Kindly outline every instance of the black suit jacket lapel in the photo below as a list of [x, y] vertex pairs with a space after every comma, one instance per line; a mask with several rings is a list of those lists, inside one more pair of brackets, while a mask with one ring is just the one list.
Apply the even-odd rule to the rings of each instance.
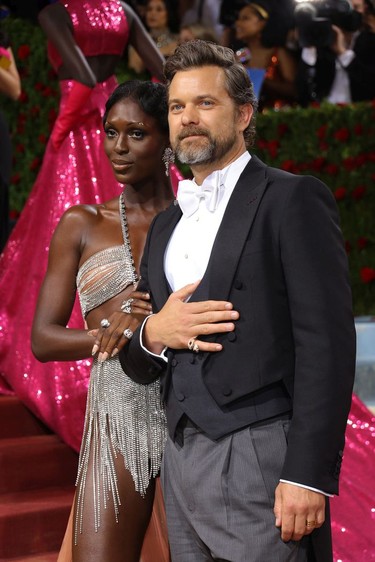
[[168, 242], [175, 227], [183, 214], [177, 204], [171, 206], [164, 212], [157, 217], [148, 256], [148, 273], [149, 287], [152, 293], [153, 299], [156, 305], [157, 309], [160, 309], [168, 298], [171, 292], [171, 290], [164, 273], [164, 255]]

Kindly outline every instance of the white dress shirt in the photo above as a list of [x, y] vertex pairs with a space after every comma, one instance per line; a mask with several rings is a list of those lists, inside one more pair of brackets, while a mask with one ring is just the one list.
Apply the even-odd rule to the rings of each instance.
[[[187, 284], [192, 283], [202, 278], [206, 270], [214, 242], [230, 197], [239, 178], [251, 157], [248, 152], [244, 152], [241, 156], [221, 171], [222, 180], [217, 208], [214, 212], [209, 211], [204, 200], [201, 199], [197, 211], [188, 217], [183, 215], [173, 231], [164, 256], [164, 270], [169, 284], [173, 291], [178, 290]], [[206, 180], [210, 179], [210, 175]]]

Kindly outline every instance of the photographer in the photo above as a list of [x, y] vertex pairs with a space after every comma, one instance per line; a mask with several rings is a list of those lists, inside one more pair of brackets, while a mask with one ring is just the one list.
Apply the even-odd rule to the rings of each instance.
[[374, 81], [375, 75], [375, 67], [372, 55], [375, 36], [372, 31], [362, 26], [372, 8], [370, 0], [365, 1], [365, 12], [363, 21], [361, 14], [352, 8], [347, 0], [340, 0], [339, 2], [311, 3], [302, 3], [296, 8], [295, 15], [297, 32], [302, 49], [301, 58], [297, 75], [298, 101], [301, 105], [305, 106], [312, 102], [321, 102], [325, 100], [334, 103], [348, 103], [371, 99], [375, 96]]

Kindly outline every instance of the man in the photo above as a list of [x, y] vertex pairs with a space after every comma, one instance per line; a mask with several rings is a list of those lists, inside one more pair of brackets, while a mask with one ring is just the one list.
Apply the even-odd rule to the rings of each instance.
[[177, 204], [158, 216], [150, 229], [141, 268], [143, 287], [151, 293], [154, 312], [119, 355], [126, 374], [142, 384], [161, 376], [169, 430], [162, 473], [172, 562], [197, 562], [213, 560], [245, 562], [332, 560], [327, 496], [338, 493], [338, 481], [354, 374], [355, 339], [346, 261], [334, 199], [327, 187], [315, 178], [295, 176], [266, 166], [246, 150], [254, 138], [254, 110], [256, 103], [247, 73], [230, 49], [197, 40], [181, 45], [165, 64], [165, 73], [169, 89], [169, 117], [171, 145], [180, 161], [190, 164], [195, 181], [180, 184]]

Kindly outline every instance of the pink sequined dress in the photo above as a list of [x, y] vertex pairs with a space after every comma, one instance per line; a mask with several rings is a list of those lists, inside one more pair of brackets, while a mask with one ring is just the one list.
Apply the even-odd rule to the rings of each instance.
[[[47, 145], [41, 169], [27, 202], [0, 259], [0, 392], [13, 392], [40, 418], [69, 445], [79, 451], [83, 424], [89, 373], [91, 361], [39, 363], [32, 355], [30, 344], [30, 332], [39, 289], [46, 270], [48, 250], [52, 234], [65, 209], [77, 204], [96, 204], [119, 195], [123, 188], [116, 181], [103, 149], [104, 132], [101, 122], [105, 103], [117, 84], [115, 76], [95, 86], [82, 112], [82, 120], [78, 127], [71, 131], [59, 150], [55, 151], [51, 144]], [[127, 45], [129, 28], [124, 11], [118, 0], [92, 0], [86, 4], [79, 0], [65, 0], [64, 5], [69, 12], [73, 23], [75, 38], [85, 55], [110, 54], [121, 54]], [[77, 302], [69, 323], [70, 327], [83, 327], [82, 316]], [[61, 92], [61, 107], [65, 103], [73, 82], [65, 80], [60, 82]], [[59, 55], [50, 45], [49, 52], [51, 62], [55, 67], [59, 65]]]

